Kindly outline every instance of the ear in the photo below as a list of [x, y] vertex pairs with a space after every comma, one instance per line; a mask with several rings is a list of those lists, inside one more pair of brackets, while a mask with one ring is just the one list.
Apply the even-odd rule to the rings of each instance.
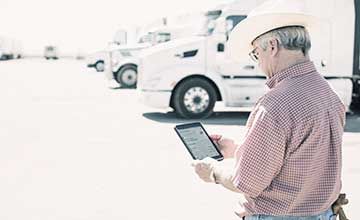
[[278, 54], [279, 50], [279, 44], [277, 40], [278, 39], [271, 39], [269, 42], [269, 48], [272, 56], [276, 56]]

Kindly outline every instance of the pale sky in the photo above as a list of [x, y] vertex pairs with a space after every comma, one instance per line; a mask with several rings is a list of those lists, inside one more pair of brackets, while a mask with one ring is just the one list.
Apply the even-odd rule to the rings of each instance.
[[229, 2], [232, 0], [121, 0], [13, 0], [0, 0], [0, 36], [5, 36], [18, 39], [22, 42], [25, 52], [36, 52], [41, 53], [45, 45], [51, 44], [58, 46], [60, 51], [69, 52], [81, 50], [85, 52], [89, 52], [103, 49], [112, 38], [118, 28], [129, 28], [139, 25], [146, 24], [157, 18], [171, 15], [204, 10], [225, 2]]

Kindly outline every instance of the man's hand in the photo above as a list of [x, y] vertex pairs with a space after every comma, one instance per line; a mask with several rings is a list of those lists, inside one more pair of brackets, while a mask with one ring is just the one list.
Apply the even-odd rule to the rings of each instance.
[[197, 160], [193, 161], [191, 165], [194, 167], [195, 171], [197, 174], [203, 181], [208, 182], [215, 182], [214, 175], [214, 166], [219, 162], [214, 159], [209, 157], [206, 158], [202, 160]]
[[226, 138], [225, 138], [220, 135], [216, 135], [216, 134], [214, 135], [210, 135], [210, 137], [213, 141], [213, 142], [217, 144], [220, 150], [224, 157], [225, 158], [232, 158], [234, 157], [234, 153], [237, 147], [237, 146], [233, 140]]

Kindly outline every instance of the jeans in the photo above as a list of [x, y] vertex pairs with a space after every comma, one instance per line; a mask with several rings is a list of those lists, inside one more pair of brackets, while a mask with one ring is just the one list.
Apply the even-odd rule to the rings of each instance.
[[247, 216], [243, 219], [248, 220], [336, 220], [336, 216], [335, 216], [330, 208], [328, 210], [321, 214], [313, 216], [277, 216], [261, 215], [257, 215]]

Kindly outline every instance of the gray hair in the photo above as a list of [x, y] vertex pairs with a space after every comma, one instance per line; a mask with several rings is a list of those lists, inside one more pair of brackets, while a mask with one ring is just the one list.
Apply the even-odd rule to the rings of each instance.
[[270, 38], [275, 38], [282, 47], [289, 50], [301, 50], [304, 55], [306, 56], [311, 47], [311, 42], [310, 37], [308, 32], [304, 27], [300, 26], [288, 26], [286, 27], [278, 28], [265, 33], [261, 35], [253, 41], [258, 41], [260, 46], [263, 50], [266, 50], [268, 42], [267, 40]]

